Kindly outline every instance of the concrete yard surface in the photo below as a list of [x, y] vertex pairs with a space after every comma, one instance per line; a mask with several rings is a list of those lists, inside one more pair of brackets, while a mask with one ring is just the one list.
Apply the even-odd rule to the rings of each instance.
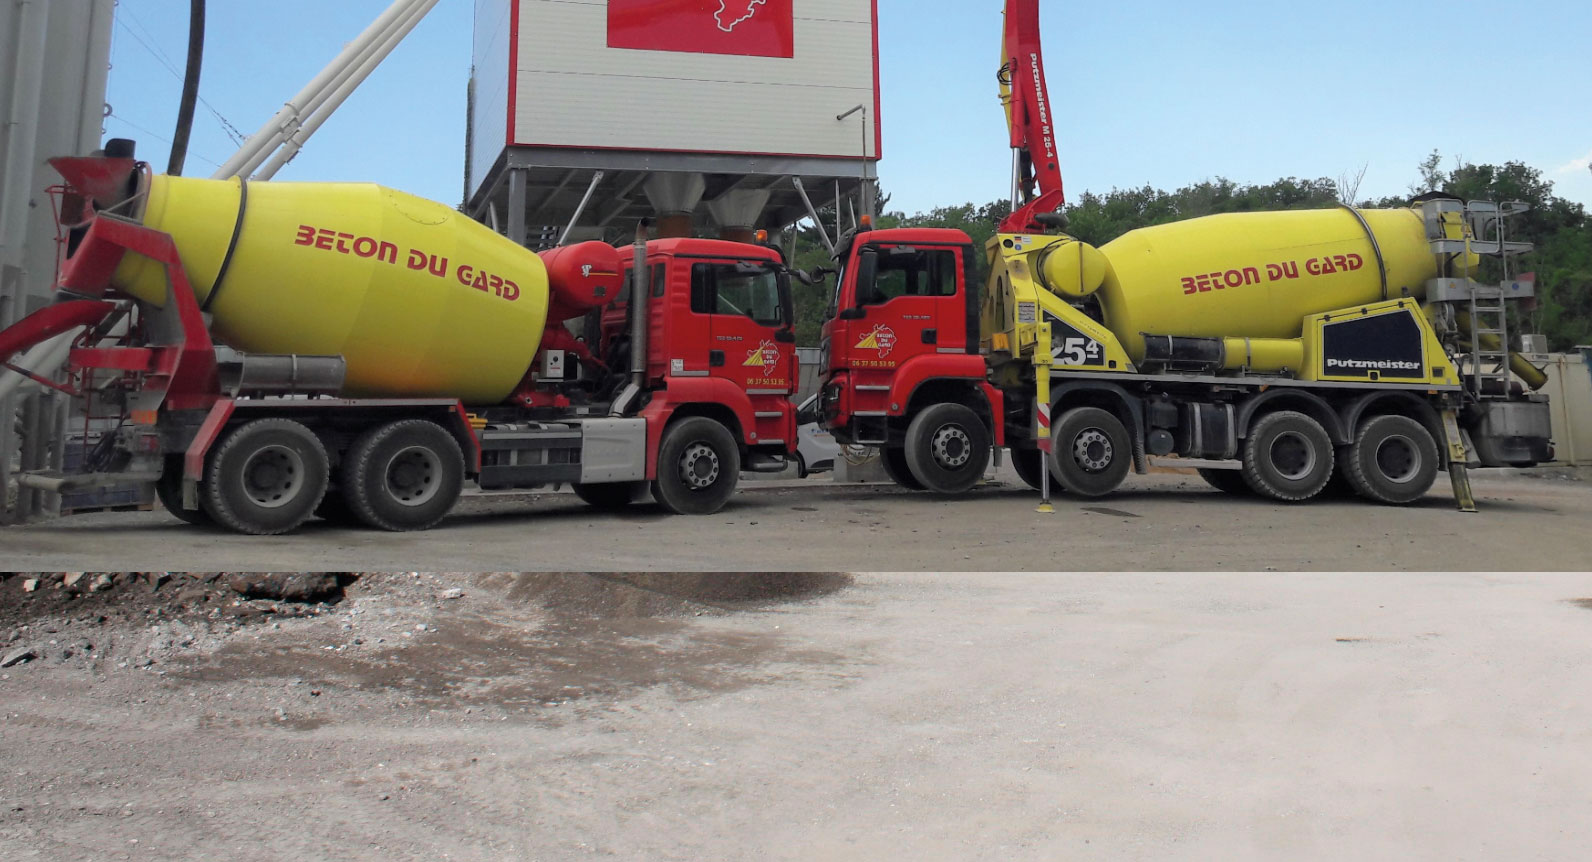
[[250, 537], [186, 525], [164, 512], [81, 515], [24, 527], [0, 528], [0, 568], [16, 570], [589, 570], [1231, 570], [1300, 569], [1329, 570], [1580, 570], [1592, 566], [1586, 531], [1592, 523], [1592, 483], [1575, 477], [1533, 479], [1480, 471], [1474, 474], [1479, 514], [1457, 513], [1445, 481], [1421, 502], [1407, 507], [1379, 506], [1352, 497], [1289, 505], [1217, 493], [1194, 475], [1133, 476], [1119, 493], [1099, 499], [1057, 496], [1054, 516], [1035, 513], [1038, 496], [1007, 467], [963, 498], [947, 499], [887, 485], [837, 485], [822, 478], [776, 483], [746, 482], [725, 510], [711, 516], [672, 516], [649, 502], [617, 514], [595, 511], [570, 493], [465, 497], [453, 515], [428, 533], [393, 534], [311, 522], [287, 537]]
[[0, 671], [0, 857], [8, 860], [407, 859], [1046, 860], [1583, 859], [1592, 843], [1592, 583], [1580, 575], [1047, 574], [642, 576], [567, 575], [365, 576], [342, 603], [319, 615], [253, 623], [222, 638], [203, 633], [146, 646], [144, 625], [105, 629], [87, 665], [41, 658]]

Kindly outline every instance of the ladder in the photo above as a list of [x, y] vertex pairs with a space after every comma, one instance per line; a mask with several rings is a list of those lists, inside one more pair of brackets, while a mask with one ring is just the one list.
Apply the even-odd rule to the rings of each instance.
[[1501, 287], [1478, 285], [1472, 289], [1468, 315], [1471, 368], [1470, 385], [1477, 398], [1507, 397], [1510, 385], [1509, 350], [1510, 339], [1507, 307]]
[[[1454, 312], [1458, 340], [1470, 367], [1466, 386], [1475, 400], [1508, 398], [1511, 383], [1510, 356], [1512, 338], [1508, 301], [1533, 296], [1533, 284], [1514, 278], [1513, 257], [1531, 250], [1532, 244], [1507, 240], [1507, 219], [1530, 209], [1522, 202], [1463, 201], [1456, 199], [1435, 199], [1422, 202], [1430, 248], [1440, 259], [1449, 258], [1460, 262], [1460, 270], [1429, 284], [1427, 299], [1448, 304]], [[1503, 280], [1497, 283], [1478, 283], [1468, 264], [1471, 254], [1499, 260]]]

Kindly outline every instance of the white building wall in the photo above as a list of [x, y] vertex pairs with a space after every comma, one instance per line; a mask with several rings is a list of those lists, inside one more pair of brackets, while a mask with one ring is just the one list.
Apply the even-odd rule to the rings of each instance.
[[476, 0], [472, 74], [474, 90], [468, 158], [467, 196], [477, 190], [507, 144], [511, 3], [504, 0]]
[[[519, 0], [519, 38], [514, 83], [515, 144], [537, 146], [791, 155], [843, 158], [878, 155], [877, 74], [874, 0], [796, 0], [794, 7], [794, 55], [791, 59], [609, 48], [607, 3], [558, 0]], [[867, 131], [859, 114], [839, 122], [835, 117], [859, 104], [867, 106]]]

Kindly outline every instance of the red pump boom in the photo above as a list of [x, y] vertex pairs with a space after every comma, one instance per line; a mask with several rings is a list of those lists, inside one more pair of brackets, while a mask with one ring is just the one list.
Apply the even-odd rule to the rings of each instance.
[[1001, 233], [1040, 233], [1057, 222], [1054, 215], [1065, 203], [1062, 175], [1059, 166], [1055, 129], [1045, 76], [1039, 24], [1039, 0], [1007, 0], [1005, 10], [1003, 64], [999, 73], [1002, 100], [1006, 107], [1012, 148], [1015, 152], [1013, 213], [998, 227]]

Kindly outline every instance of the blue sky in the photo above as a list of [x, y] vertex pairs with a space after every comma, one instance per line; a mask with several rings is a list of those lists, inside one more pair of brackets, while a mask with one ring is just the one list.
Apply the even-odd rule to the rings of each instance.
[[[1587, 92], [1592, 80], [1592, 4], [1584, 0], [1418, 3], [1401, 0], [1340, 0], [1330, 3], [1117, 0], [1109, 4], [1043, 0], [1042, 12], [1047, 64], [1069, 194], [1148, 185], [1169, 189], [1219, 176], [1250, 184], [1287, 176], [1336, 178], [1366, 169], [1360, 197], [1402, 194], [1416, 177], [1416, 165], [1433, 149], [1480, 164], [1518, 160], [1542, 170], [1561, 196], [1592, 205], [1592, 113]], [[885, 156], [880, 173], [894, 209], [913, 210], [1006, 196], [1010, 159], [993, 80], [1000, 41], [1000, 0], [880, 0]], [[464, 98], [470, 63], [473, 0], [444, 0], [325, 126], [278, 179], [375, 181], [447, 203], [458, 203], [463, 187]], [[275, 0], [269, 3], [211, 0], [202, 98], [186, 173], [205, 176], [236, 149], [216, 112], [246, 136], [257, 128], [388, 5], [387, 0]], [[106, 132], [139, 140], [143, 157], [164, 167], [179, 95], [188, 3], [183, 0], [118, 0]]]

